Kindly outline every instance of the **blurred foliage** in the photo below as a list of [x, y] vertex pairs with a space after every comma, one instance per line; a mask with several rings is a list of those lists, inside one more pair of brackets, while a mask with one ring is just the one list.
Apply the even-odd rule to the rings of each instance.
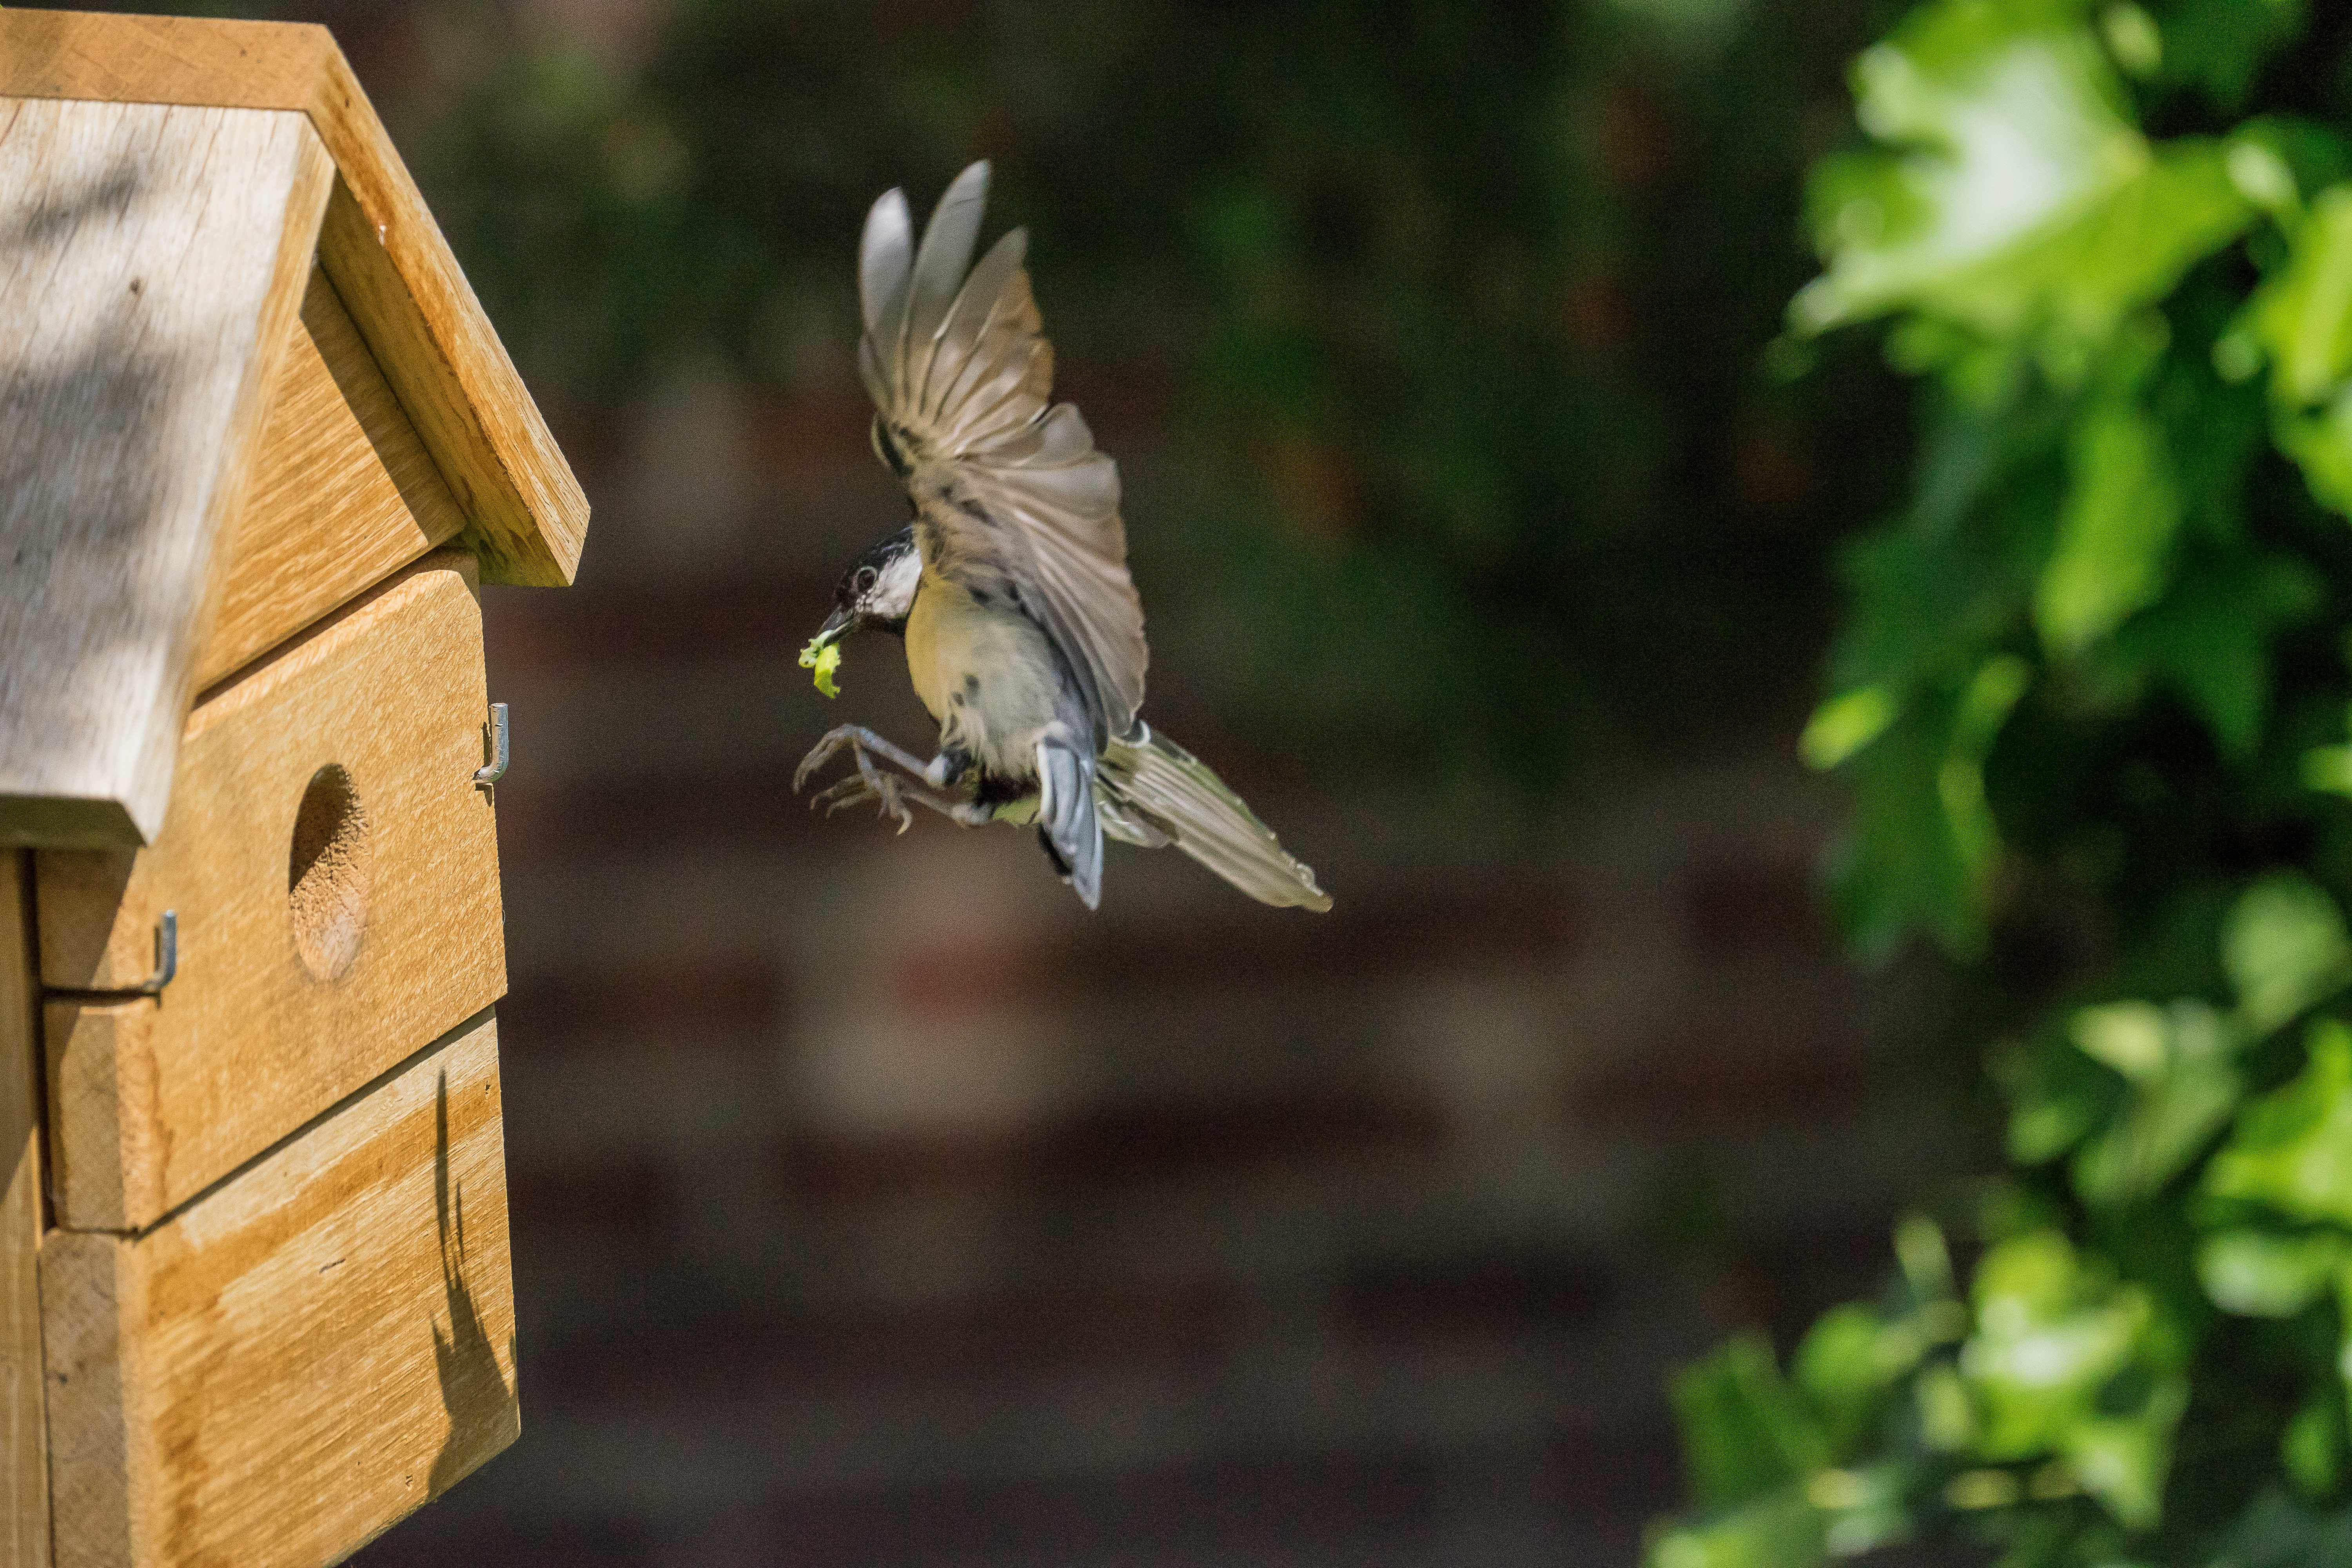
[[1910, 504], [1844, 551], [1845, 615], [1804, 754], [1852, 780], [1859, 809], [1835, 875], [1843, 916], [1865, 949], [1924, 931], [1965, 961], [2068, 930], [2095, 955], [1989, 1053], [2007, 1115], [2008, 1172], [1984, 1187], [1963, 1286], [1937, 1226], [1921, 1218], [1897, 1235], [1898, 1277], [1881, 1300], [1822, 1317], [1783, 1368], [1760, 1339], [1735, 1340], [1679, 1382], [1694, 1513], [1653, 1535], [1652, 1568], [1801, 1567], [1908, 1540], [1974, 1542], [2006, 1568], [2352, 1564], [2352, 1030], [2342, 993], [2352, 978], [2352, 12], [2285, 0], [1927, 0], [1856, 61], [1852, 79], [1865, 145], [1816, 164], [1806, 205], [1824, 271], [1795, 296], [1775, 363], [1799, 367], [1833, 328], [1880, 320], [1888, 359], [1920, 383], [1921, 451]]

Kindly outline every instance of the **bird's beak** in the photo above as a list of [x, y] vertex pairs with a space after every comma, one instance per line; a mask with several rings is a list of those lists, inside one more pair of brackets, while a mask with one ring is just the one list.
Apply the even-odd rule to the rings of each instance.
[[817, 651], [843, 638], [856, 628], [856, 616], [854, 610], [837, 607], [824, 622], [808, 647], [812, 652]]
[[839, 689], [835, 678], [843, 656], [836, 645], [856, 626], [858, 618], [852, 610], [836, 609], [824, 623], [818, 633], [799, 653], [797, 661], [801, 668], [814, 669], [816, 689], [827, 697], [837, 696]]

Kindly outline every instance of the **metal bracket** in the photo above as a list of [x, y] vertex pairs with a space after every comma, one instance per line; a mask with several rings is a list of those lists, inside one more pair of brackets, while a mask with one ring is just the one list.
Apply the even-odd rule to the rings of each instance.
[[478, 786], [487, 788], [495, 784], [507, 773], [509, 761], [509, 705], [503, 702], [490, 704], [489, 728], [492, 762], [473, 774], [473, 782]]
[[132, 985], [111, 988], [47, 988], [44, 994], [49, 997], [106, 1005], [138, 996], [160, 997], [175, 976], [178, 965], [177, 914], [173, 909], [162, 912], [155, 930], [156, 970], [149, 979]]
[[160, 918], [156, 933], [157, 969], [152, 977], [131, 989], [136, 994], [158, 997], [175, 976], [178, 960], [176, 910], [165, 910]]

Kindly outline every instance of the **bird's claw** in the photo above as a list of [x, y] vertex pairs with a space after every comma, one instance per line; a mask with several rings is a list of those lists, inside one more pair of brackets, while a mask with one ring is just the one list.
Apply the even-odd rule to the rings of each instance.
[[881, 780], [882, 786], [878, 793], [879, 804], [877, 816], [894, 817], [898, 824], [897, 832], [901, 836], [911, 827], [913, 820], [912, 813], [902, 797], [897, 780], [886, 776]]
[[843, 726], [827, 733], [806, 754], [797, 767], [793, 781], [793, 790], [796, 795], [804, 788], [809, 778], [835, 756], [845, 744], [852, 745], [862, 765], [865, 761], [861, 748], [856, 748], [853, 726]]
[[868, 793], [865, 780], [854, 773], [818, 792], [811, 797], [809, 804], [813, 811], [823, 805], [828, 816], [842, 806], [866, 797]]
[[[897, 779], [877, 769], [854, 741], [850, 744], [858, 771], [811, 796], [811, 810], [823, 805], [828, 817], [842, 808], [873, 799], [878, 803], [877, 816], [896, 819], [900, 835], [910, 827], [914, 818]], [[837, 744], [830, 735], [819, 749], [837, 749]], [[804, 762], [801, 772], [804, 776], [812, 763]]]

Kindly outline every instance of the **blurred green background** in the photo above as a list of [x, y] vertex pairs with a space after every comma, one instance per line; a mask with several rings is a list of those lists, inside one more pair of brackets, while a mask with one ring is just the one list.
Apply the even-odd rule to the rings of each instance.
[[[987, 1547], [782, 1526], [806, 1500], [680, 1536], [650, 1501], [583, 1546], [508, 1496], [502, 1561], [1632, 1563], [1664, 1568], [1804, 1568], [1836, 1558], [2081, 1568], [2352, 1563], [2352, 1038], [2328, 1011], [2352, 972], [2341, 902], [2351, 891], [2352, 9], [2330, 0], [1608, 0], [1522, 5], [291, 0], [202, 9], [332, 24], [600, 509], [577, 612], [493, 600], [493, 663], [593, 687], [596, 661], [675, 657], [629, 594], [734, 580], [711, 634], [745, 659], [804, 637], [836, 563], [892, 520], [853, 387], [855, 235], [876, 194], [903, 184], [919, 211], [967, 160], [995, 162], [991, 228], [1023, 223], [1061, 380], [1126, 467], [1135, 571], [1150, 615], [1155, 707], [1245, 786], [1340, 895], [1328, 936], [1189, 911], [1078, 938], [1046, 914], [896, 991], [898, 1008], [1061, 1007], [1082, 986], [1109, 1013], [1144, 991], [1176, 929], [1215, 978], [1159, 1026], [1208, 1059], [1251, 1061], [1275, 1029], [1305, 1083], [1345, 1079], [1399, 1017], [1455, 1099], [1435, 1155], [1381, 1121], [1378, 1160], [1327, 1179], [1363, 1206], [1230, 1200], [1285, 1238], [1279, 1260], [1216, 1263], [1249, 1320], [1214, 1354], [1299, 1335], [1349, 1368], [1348, 1270], [1408, 1232], [1413, 1333], [1475, 1300], [1469, 1342], [1629, 1366], [1680, 1417], [1682, 1479], [1664, 1474], [1664, 1406], [1562, 1385], [1526, 1429], [1405, 1422], [1440, 1475], [1549, 1522], [1502, 1536], [1406, 1522], [1367, 1549], [1386, 1472], [1265, 1485], [1267, 1519], [1200, 1546], [1139, 1551], [1259, 1471], [1214, 1445], [1138, 1492], [1096, 1477], [1059, 1492], [928, 1492], [932, 1523], [1027, 1507], [1043, 1524]], [[698, 863], [675, 827], [723, 809], [627, 789], [532, 796], [501, 803], [520, 931], [653, 863], [698, 889], [786, 860], [826, 889], [870, 874], [777, 830]], [[511, 1012], [520, 1289], [554, 1345], [625, 1359], [663, 1341], [581, 1284], [583, 1253], [532, 1261], [530, 1128], [572, 1085], [531, 1076], [528, 1026], [603, 1027], [627, 987], [520, 974]], [[709, 1332], [741, 1342], [837, 1310], [807, 1226], [839, 1190], [772, 1163], [728, 1245], [663, 1231], [678, 1278], [745, 1304]], [[759, 1050], [805, 1063], [864, 1016], [838, 950], [780, 930], [769, 945], [798, 990]], [[1045, 1229], [1118, 1211], [1118, 1154], [976, 1182]], [[761, 733], [760, 799], [816, 714], [779, 658], [701, 743]], [[1240, 1181], [1239, 1068], [1192, 1094], [1202, 1181]], [[1103, 1218], [1099, 1247], [988, 1246], [1067, 1288], [1150, 1228]], [[576, 761], [672, 741], [587, 706], [549, 749]], [[1763, 1218], [1832, 1188], [1839, 1243]], [[1797, 758], [1843, 781], [1836, 831], [1809, 813]], [[1317, 1401], [1244, 1373], [1226, 1390], [1242, 1412]], [[1006, 951], [1066, 978], [1003, 1004]], [[1518, 1260], [1483, 1275], [1432, 1237], [1451, 1230]], [[895, 1518], [907, 1480], [914, 1463], [856, 1495]], [[1772, 879], [1810, 856], [1826, 909]], [[1671, 921], [1645, 902], [1691, 845]], [[892, 685], [888, 659], [851, 660], [854, 695]], [[1866, 977], [1828, 978], [1831, 921]], [[897, 905], [859, 940], [929, 929]], [[1857, 1072], [1884, 1098], [1838, 1121]], [[967, 921], [1029, 910], [990, 890]]]

